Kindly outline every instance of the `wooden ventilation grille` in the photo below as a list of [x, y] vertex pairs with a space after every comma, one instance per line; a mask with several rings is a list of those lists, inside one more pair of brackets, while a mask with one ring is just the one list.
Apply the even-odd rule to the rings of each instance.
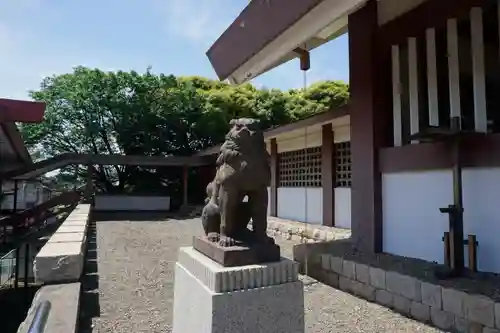
[[351, 146], [349, 141], [345, 142], [337, 143], [335, 144], [336, 174], [336, 187], [351, 187]]
[[278, 157], [279, 159], [279, 187], [321, 187], [321, 147], [314, 147], [305, 149], [280, 153]]

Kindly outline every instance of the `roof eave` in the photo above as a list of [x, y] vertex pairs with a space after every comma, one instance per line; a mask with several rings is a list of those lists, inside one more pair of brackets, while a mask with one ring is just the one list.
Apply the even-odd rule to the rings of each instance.
[[[228, 79], [234, 84], [244, 83], [298, 56], [292, 51], [298, 47], [311, 50], [325, 43], [346, 32], [348, 15], [363, 5], [368, 0], [273, 0], [270, 5], [265, 6], [259, 1], [252, 1], [209, 50], [207, 54], [218, 76], [222, 80]], [[279, 10], [278, 6], [287, 7], [287, 11]], [[263, 26], [262, 22], [267, 22]]]

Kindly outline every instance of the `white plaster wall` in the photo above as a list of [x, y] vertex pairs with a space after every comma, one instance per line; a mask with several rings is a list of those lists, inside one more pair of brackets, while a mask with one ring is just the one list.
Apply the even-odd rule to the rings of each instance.
[[351, 228], [351, 188], [335, 188], [335, 227], [349, 229]]
[[322, 188], [298, 188], [280, 187], [278, 190], [278, 200], [277, 215], [281, 218], [311, 223], [312, 224], [322, 224]]
[[[444, 259], [442, 237], [444, 232], [448, 230], [448, 216], [439, 212], [439, 208], [445, 207], [453, 202], [452, 183], [452, 174], [450, 169], [441, 171], [409, 172], [382, 175], [383, 207], [383, 240], [384, 252], [443, 263]], [[464, 238], [469, 234], [475, 234], [479, 243], [478, 252], [478, 270], [500, 273], [500, 243], [497, 238], [500, 233], [500, 206], [497, 201], [500, 196], [500, 168], [489, 168], [481, 169], [464, 169], [463, 176], [464, 228]], [[467, 252], [465, 248], [466, 260], [467, 264]]]
[[95, 195], [95, 210], [120, 211], [128, 210], [131, 211], [166, 211], [170, 210], [170, 197], [166, 196], [130, 196], [108, 195]]

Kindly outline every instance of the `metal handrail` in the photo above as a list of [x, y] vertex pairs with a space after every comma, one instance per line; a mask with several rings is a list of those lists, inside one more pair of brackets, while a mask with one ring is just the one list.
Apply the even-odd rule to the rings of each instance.
[[45, 329], [45, 327], [50, 310], [52, 304], [48, 301], [42, 301], [37, 307], [35, 314], [27, 333], [43, 333]]

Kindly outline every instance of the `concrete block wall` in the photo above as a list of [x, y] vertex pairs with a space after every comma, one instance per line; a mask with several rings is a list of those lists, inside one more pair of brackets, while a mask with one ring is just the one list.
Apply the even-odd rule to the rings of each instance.
[[79, 280], [82, 273], [86, 246], [86, 232], [90, 217], [90, 213], [91, 208], [89, 204], [80, 204], [75, 208], [42, 248], [35, 258], [34, 265], [35, 280], [40, 283], [58, 283], [75, 282]]
[[324, 242], [341, 239], [349, 238], [351, 234], [351, 231], [347, 229], [342, 229], [329, 227], [318, 225], [312, 225], [308, 223], [301, 222], [272, 217], [268, 216], [268, 227], [267, 227], [269, 235], [275, 237], [280, 237], [289, 240], [301, 241], [305, 243], [311, 243]]
[[447, 288], [392, 271], [388, 271], [327, 254], [319, 254], [310, 258], [312, 267], [310, 275], [334, 287], [370, 301], [380, 304], [419, 321], [427, 323], [446, 331], [490, 333], [500, 333], [500, 303], [483, 295], [469, 294], [453, 288]]

